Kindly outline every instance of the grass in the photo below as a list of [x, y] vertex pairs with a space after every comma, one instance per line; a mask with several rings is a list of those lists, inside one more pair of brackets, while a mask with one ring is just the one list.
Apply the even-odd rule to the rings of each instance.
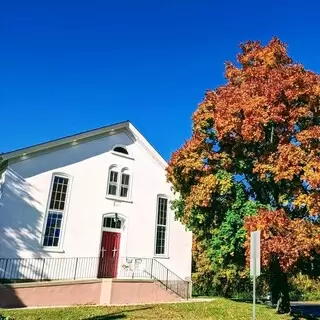
[[[234, 319], [243, 320], [251, 319], [251, 304], [247, 303], [237, 302], [224, 299], [218, 299], [214, 301], [190, 303], [170, 304], [118, 307], [101, 307], [87, 306], [63, 308], [41, 309], [9, 310], [0, 310], [0, 314], [11, 317], [16, 320], [88, 320], [135, 319], [155, 319], [159, 320], [164, 319], [195, 319], [200, 320], [204, 319], [221, 320], [230, 320]], [[265, 306], [257, 305], [257, 320], [288, 320], [309, 319], [307, 318], [296, 317], [285, 315], [277, 315], [274, 310]]]

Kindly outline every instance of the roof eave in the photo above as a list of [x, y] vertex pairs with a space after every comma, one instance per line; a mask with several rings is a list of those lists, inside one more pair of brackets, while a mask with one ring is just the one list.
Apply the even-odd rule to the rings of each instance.
[[1, 156], [3, 160], [11, 160], [36, 153], [41, 152], [49, 151], [49, 150], [58, 148], [62, 148], [66, 145], [77, 142], [78, 143], [86, 141], [84, 140], [89, 140], [95, 137], [100, 136], [104, 136], [114, 134], [125, 129], [130, 129], [130, 121], [125, 121], [119, 123], [108, 126], [105, 126], [100, 128], [87, 131], [61, 138], [53, 140], [43, 143], [24, 148], [19, 149], [5, 153], [2, 153]]

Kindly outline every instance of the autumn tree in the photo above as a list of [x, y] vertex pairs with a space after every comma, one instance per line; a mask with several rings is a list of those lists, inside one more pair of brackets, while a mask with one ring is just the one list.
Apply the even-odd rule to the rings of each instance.
[[[317, 254], [319, 246], [320, 174], [320, 78], [318, 74], [307, 70], [300, 64], [296, 63], [288, 56], [286, 46], [275, 37], [265, 47], [258, 41], [241, 43], [241, 51], [237, 58], [237, 64], [226, 63], [225, 74], [227, 83], [213, 90], [207, 91], [204, 98], [193, 115], [192, 137], [172, 155], [167, 171], [167, 177], [181, 197], [174, 204], [177, 217], [195, 233], [195, 247], [202, 246], [204, 239], [212, 239], [212, 235], [222, 228], [231, 210], [238, 213], [243, 208], [255, 207], [254, 212], [245, 212], [240, 216], [245, 226], [247, 241], [242, 250], [248, 249], [249, 231], [262, 230], [262, 263], [265, 271], [270, 277], [273, 301], [278, 301], [278, 312], [288, 312], [290, 307], [286, 273], [297, 267], [301, 259], [307, 259]], [[218, 246], [228, 246], [234, 251], [241, 252], [228, 243], [223, 243], [223, 237]], [[202, 261], [208, 256], [198, 248], [199, 254], [203, 254]], [[239, 203], [239, 193], [242, 197]], [[225, 254], [222, 259], [228, 259]]]

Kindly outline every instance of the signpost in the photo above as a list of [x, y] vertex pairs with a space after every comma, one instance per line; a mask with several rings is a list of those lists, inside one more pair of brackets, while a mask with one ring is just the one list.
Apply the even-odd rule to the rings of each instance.
[[253, 277], [253, 309], [252, 320], [256, 320], [256, 279], [259, 275], [260, 277], [261, 270], [260, 272], [261, 267], [260, 248], [260, 231], [253, 231], [255, 232], [251, 232], [250, 247], [250, 276]]

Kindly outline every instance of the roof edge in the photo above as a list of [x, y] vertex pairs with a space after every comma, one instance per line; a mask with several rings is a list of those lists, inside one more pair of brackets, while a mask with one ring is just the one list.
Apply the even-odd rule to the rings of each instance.
[[126, 130], [130, 132], [133, 138], [140, 142], [143, 147], [148, 151], [154, 159], [163, 169], [169, 166], [167, 162], [161, 155], [140, 132], [129, 120], [121, 122], [106, 126], [105, 126], [71, 135], [65, 137], [52, 140], [42, 143], [23, 148], [18, 149], [4, 153], [0, 155], [3, 161], [9, 161], [14, 159], [21, 158], [27, 155], [33, 155], [39, 152], [43, 152], [48, 151], [49, 153], [51, 149], [62, 148], [73, 142], [79, 142], [99, 136], [103, 136], [109, 134], [113, 134], [122, 130]]
[[158, 162], [161, 167], [166, 168], [168, 165], [167, 161], [161, 156], [161, 155], [152, 145], [140, 132], [133, 124], [129, 122], [128, 126], [130, 131], [132, 132], [137, 140], [140, 141], [143, 146], [150, 152], [154, 159]]
[[0, 154], [3, 160], [9, 160], [26, 155], [27, 154], [32, 154], [36, 152], [40, 152], [48, 149], [60, 147], [75, 141], [79, 142], [85, 139], [91, 138], [96, 136], [105, 134], [110, 133], [124, 129], [129, 129], [130, 121], [127, 120], [125, 121], [110, 125], [101, 127], [95, 129], [84, 131], [79, 133], [56, 139], [34, 145], [28, 147], [22, 148]]

